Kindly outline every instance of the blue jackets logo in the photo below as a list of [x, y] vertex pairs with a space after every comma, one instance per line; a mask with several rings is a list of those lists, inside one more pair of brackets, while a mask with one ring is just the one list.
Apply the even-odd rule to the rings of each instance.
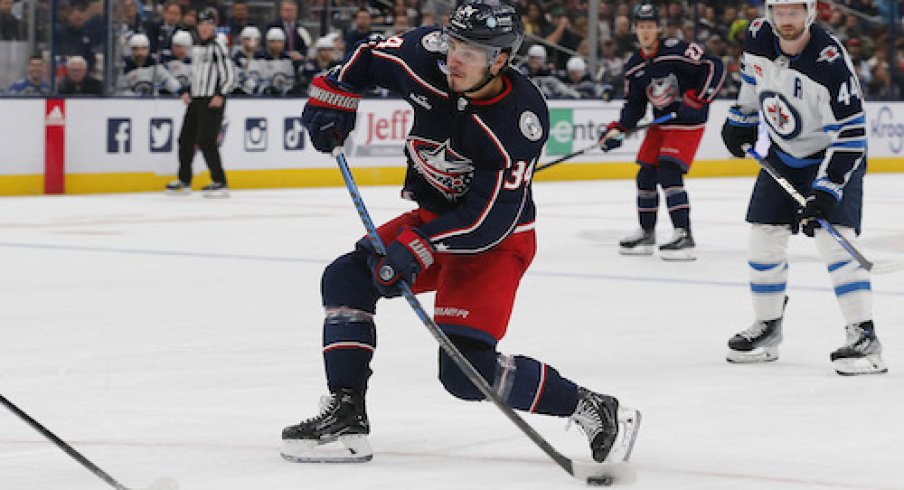
[[284, 150], [291, 151], [303, 150], [305, 145], [304, 136], [304, 132], [300, 117], [288, 117], [284, 119]]
[[244, 147], [246, 151], [250, 151], [257, 152], [267, 150], [267, 120], [264, 118], [245, 118], [245, 128]]
[[131, 118], [109, 118], [107, 121], [107, 153], [131, 153]]
[[153, 118], [150, 120], [149, 133], [149, 148], [151, 153], [163, 153], [172, 151], [173, 123], [172, 118]]

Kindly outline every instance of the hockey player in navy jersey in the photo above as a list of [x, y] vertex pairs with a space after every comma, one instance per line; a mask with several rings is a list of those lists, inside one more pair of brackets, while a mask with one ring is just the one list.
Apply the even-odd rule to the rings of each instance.
[[866, 134], [861, 89], [846, 50], [838, 40], [814, 22], [816, 14], [816, 0], [766, 0], [766, 18], [752, 21], [746, 34], [742, 65], [743, 86], [723, 128], [722, 136], [729, 151], [740, 158], [745, 155], [742, 145], [756, 143], [760, 112], [772, 143], [766, 159], [808, 199], [802, 211], [764, 170], [758, 175], [745, 219], [752, 224], [748, 245], [749, 274], [755, 317], [754, 325], [729, 339], [729, 362], [756, 362], [777, 360], [782, 331], [788, 269], [787, 240], [800, 229], [814, 239], [816, 248], [826, 264], [846, 326], [846, 343], [829, 355], [837, 372], [844, 375], [882, 373], [887, 372], [873, 322], [870, 276], [815, 220], [822, 217], [834, 225], [852, 243], [861, 230], [862, 186], [866, 165]]
[[[534, 207], [531, 189], [532, 173], [550, 129], [545, 99], [528, 79], [508, 66], [524, 37], [520, 18], [512, 7], [497, 0], [467, 0], [456, 8], [446, 30], [425, 26], [377, 43], [362, 44], [343, 65], [314, 80], [302, 119], [317, 150], [329, 153], [354, 127], [359, 94], [376, 84], [405, 98], [416, 115], [404, 149], [408, 167], [402, 194], [418, 206], [379, 227], [379, 235], [388, 244], [385, 257], [377, 254], [366, 237], [359, 241], [353, 251], [336, 259], [323, 273], [322, 293], [326, 316], [323, 327], [323, 354], [329, 391], [319, 415], [284, 429], [282, 455], [291, 462], [366, 461], [373, 455], [365, 437], [370, 431], [365, 405], [371, 358], [376, 347], [375, 308], [378, 299], [400, 296], [399, 280], [406, 281], [416, 293], [436, 291], [434, 318], [443, 331], [493, 387], [515, 409], [573, 419], [587, 435], [595, 461], [620, 461], [628, 458], [640, 419], [639, 411], [622, 406], [617, 399], [576, 385], [545, 363], [525, 356], [501, 354], [496, 345], [505, 334], [519, 282], [535, 255]], [[448, 393], [465, 400], [481, 400], [483, 396], [444, 351], [439, 350], [439, 378]], [[337, 440], [349, 450], [331, 457], [322, 453]]]
[[635, 9], [632, 17], [639, 47], [625, 65], [625, 102], [618, 121], [611, 122], [601, 137], [601, 146], [606, 152], [622, 145], [623, 133], [635, 127], [651, 104], [655, 118], [675, 111], [677, 117], [666, 123], [648, 129], [636, 159], [639, 166], [636, 178], [639, 230], [620, 241], [620, 253], [627, 255], [652, 255], [655, 244], [655, 228], [659, 203], [657, 185], [662, 188], [674, 231], [672, 238], [660, 247], [660, 257], [666, 260], [694, 260], [694, 242], [691, 230], [689, 198], [684, 186], [684, 174], [689, 171], [704, 131], [709, 105], [721, 89], [725, 75], [721, 60], [705, 53], [699, 45], [675, 39], [661, 39], [660, 17], [658, 9], [653, 3], [641, 3]]

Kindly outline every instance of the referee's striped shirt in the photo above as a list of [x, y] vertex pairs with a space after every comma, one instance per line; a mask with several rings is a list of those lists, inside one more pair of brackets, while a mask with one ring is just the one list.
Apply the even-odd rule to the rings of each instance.
[[236, 80], [234, 63], [228, 55], [225, 48], [215, 40], [215, 36], [193, 46], [191, 59], [192, 71], [190, 94], [192, 98], [210, 97], [229, 94], [232, 90]]

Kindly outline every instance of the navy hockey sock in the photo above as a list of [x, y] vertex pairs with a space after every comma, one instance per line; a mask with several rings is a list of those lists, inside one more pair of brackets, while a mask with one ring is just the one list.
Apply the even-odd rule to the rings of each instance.
[[683, 172], [679, 166], [671, 162], [660, 162], [659, 175], [659, 182], [666, 196], [666, 202], [672, 223], [675, 228], [690, 228], [690, 223], [689, 212], [690, 208], [688, 196], [685, 190], [683, 180]]
[[641, 228], [648, 230], [654, 229], [656, 224], [659, 201], [659, 195], [657, 189], [657, 172], [654, 167], [647, 165], [641, 165], [636, 177], [637, 193], [637, 205], [638, 217]]
[[349, 388], [363, 393], [366, 389], [368, 379], [372, 372], [369, 365], [376, 347], [376, 330], [370, 314], [356, 310], [344, 308], [328, 308], [323, 330], [323, 356], [329, 391], [334, 392], [342, 388]]

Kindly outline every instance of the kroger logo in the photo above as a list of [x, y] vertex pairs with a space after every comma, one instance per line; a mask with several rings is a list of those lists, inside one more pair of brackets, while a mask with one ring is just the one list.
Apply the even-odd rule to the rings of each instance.
[[895, 154], [901, 153], [904, 148], [904, 122], [896, 122], [894, 113], [889, 106], [883, 106], [879, 111], [877, 117], [871, 121], [871, 129], [870, 138], [876, 140], [886, 140], [891, 151]]

